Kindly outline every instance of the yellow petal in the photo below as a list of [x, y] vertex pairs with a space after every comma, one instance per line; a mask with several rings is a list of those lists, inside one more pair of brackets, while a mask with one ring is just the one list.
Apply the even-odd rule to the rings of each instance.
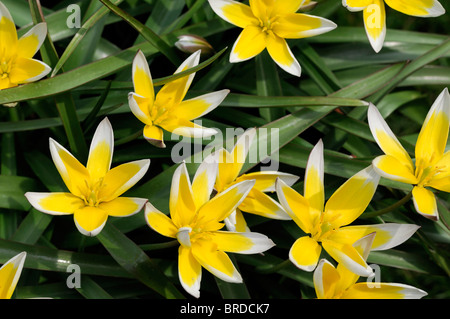
[[271, 57], [282, 69], [291, 74], [299, 77], [301, 74], [301, 69], [300, 65], [297, 60], [296, 60], [287, 43], [284, 39], [272, 33], [268, 35], [266, 39], [267, 43], [267, 49]]
[[239, 2], [231, 0], [209, 0], [209, 3], [214, 12], [219, 16], [226, 21], [239, 27], [244, 28], [248, 25], [254, 23], [258, 23], [252, 12], [249, 6]]
[[200, 296], [200, 286], [202, 271], [200, 263], [196, 260], [192, 253], [190, 249], [180, 245], [179, 250], [178, 261], [179, 279], [181, 284], [186, 291], [194, 297], [199, 298]]
[[252, 58], [260, 53], [265, 49], [266, 45], [266, 33], [262, 32], [259, 26], [250, 25], [245, 27], [234, 44], [230, 56], [230, 62], [232, 63], [241, 62]]
[[164, 144], [163, 137], [163, 130], [160, 128], [156, 126], [152, 125], [147, 125], [144, 127], [143, 134], [144, 138], [151, 144], [157, 147], [161, 148], [165, 148], [167, 146]]
[[42, 62], [34, 59], [20, 57], [16, 57], [15, 62], [13, 66], [9, 75], [11, 82], [19, 84], [32, 82], [40, 79], [47, 75], [51, 70], [49, 66]]
[[400, 143], [391, 130], [376, 107], [370, 103], [368, 111], [368, 122], [373, 136], [379, 146], [383, 151], [387, 155], [389, 155], [394, 157], [410, 170], [414, 172], [414, 166], [411, 159], [409, 155]]
[[433, 220], [438, 220], [439, 217], [437, 207], [436, 200], [435, 196], [432, 191], [420, 186], [417, 186], [412, 189], [413, 200], [416, 211], [423, 216]]
[[419, 226], [412, 224], [384, 223], [386, 224], [370, 225], [363, 225], [343, 227], [333, 233], [333, 235], [327, 238], [334, 241], [347, 244], [352, 245], [360, 239], [372, 233], [376, 233], [371, 248], [373, 250], [386, 250], [398, 246], [410, 238], [417, 230]]
[[242, 283], [242, 278], [239, 273], [234, 266], [227, 254], [222, 251], [217, 250], [217, 245], [209, 240], [198, 240], [192, 244], [192, 252], [196, 260], [207, 270], [217, 277], [225, 281], [235, 283]]
[[334, 229], [351, 223], [362, 214], [372, 199], [378, 185], [380, 177], [370, 165], [369, 167], [359, 172], [353, 176], [337, 189], [327, 202], [325, 206], [324, 215], [324, 223], [328, 222]]
[[148, 98], [152, 106], [155, 97], [154, 94], [154, 89], [153, 85], [152, 78], [146, 58], [141, 50], [139, 50], [136, 55], [133, 61], [132, 70], [132, 77], [134, 88], [134, 92], [143, 97]]
[[411, 170], [409, 165], [406, 166], [396, 158], [392, 156], [388, 155], [382, 155], [374, 159], [372, 163], [377, 172], [382, 176], [389, 179], [405, 183], [412, 184], [417, 184], [417, 179], [414, 174], [414, 171]]
[[26, 257], [26, 252], [22, 252], [9, 260], [0, 268], [0, 299], [10, 299], [15, 289], [21, 274]]
[[243, 232], [245, 233], [238, 232], [218, 231], [211, 233], [213, 242], [217, 245], [217, 249], [222, 251], [235, 253], [246, 254], [254, 254], [261, 253], [269, 249], [275, 245], [268, 237], [262, 234], [251, 232]]
[[366, 7], [363, 12], [364, 24], [366, 33], [369, 39], [371, 45], [375, 52], [379, 52], [383, 45], [386, 34], [386, 17], [385, 6], [383, 0], [373, 0], [373, 3]]
[[27, 199], [33, 207], [42, 212], [53, 215], [60, 215], [73, 214], [77, 210], [85, 206], [84, 201], [78, 197], [75, 196], [70, 193], [41, 193], [27, 192], [25, 195]]
[[94, 207], [86, 206], [82, 208], [75, 211], [74, 216], [74, 220], [76, 225], [78, 229], [83, 235], [90, 236], [96, 236], [103, 228], [107, 220], [108, 214], [104, 210]]
[[293, 13], [297, 12], [300, 8], [306, 5], [311, 1], [309, 0], [289, 0], [291, 1], [283, 2], [275, 2], [275, 4], [273, 8], [273, 14], [285, 15], [286, 14]]
[[91, 177], [91, 181], [95, 183], [95, 182], [104, 177], [109, 170], [111, 164], [113, 151], [114, 141], [113, 131], [109, 121], [106, 117], [98, 126], [94, 134], [90, 147], [89, 155], [87, 163], [87, 168]]
[[336, 28], [338, 26], [335, 23], [327, 19], [311, 15], [296, 13], [292, 13], [282, 17], [278, 19], [276, 24], [274, 24], [272, 29], [274, 33], [278, 36], [282, 38], [292, 39], [305, 38], [319, 35], [330, 31]]
[[386, 4], [393, 9], [401, 12], [405, 14], [414, 16], [423, 17], [436, 17], [441, 15], [445, 13], [445, 10], [438, 0], [385, 0]]
[[335, 288], [340, 279], [339, 274], [334, 266], [330, 262], [325, 259], [321, 259], [318, 264], [313, 276], [314, 286], [316, 293], [317, 299], [331, 299], [336, 295]]
[[445, 150], [449, 131], [450, 115], [450, 96], [447, 88], [442, 91], [431, 107], [425, 119], [417, 140], [415, 152], [417, 169], [422, 169], [434, 164], [442, 158]]
[[347, 290], [341, 297], [343, 299], [419, 299], [427, 295], [425, 291], [408, 285], [392, 283], [373, 283], [361, 282], [354, 285]]
[[90, 180], [90, 176], [88, 170], [71, 154], [67, 150], [54, 140], [50, 138], [49, 140], [51, 156], [56, 167], [64, 182], [68, 188], [71, 193], [78, 197], [83, 198], [89, 191], [88, 184]]
[[262, 192], [275, 192], [275, 183], [278, 178], [282, 180], [286, 185], [291, 186], [299, 179], [299, 177], [288, 173], [284, 173], [275, 171], [261, 171], [257, 172], [247, 173], [238, 177], [238, 181], [247, 180], [255, 180], [255, 184], [253, 188], [258, 190]]
[[34, 26], [24, 35], [19, 39], [18, 43], [17, 54], [22, 57], [27, 58], [32, 58], [40, 48], [47, 34], [47, 27], [46, 23], [39, 23]]
[[107, 212], [109, 216], [121, 217], [130, 216], [139, 212], [143, 207], [147, 201], [147, 199], [140, 198], [122, 197], [117, 198], [112, 200], [108, 202], [103, 202], [98, 205], [98, 209], [99, 208]]
[[287, 185], [281, 180], [278, 180], [276, 184], [276, 189], [278, 198], [280, 203], [286, 212], [304, 232], [311, 233], [313, 229], [317, 219], [321, 212], [315, 210], [311, 208], [308, 201], [301, 195], [293, 189]]
[[162, 122], [161, 122], [160, 126], [167, 131], [182, 136], [194, 138], [204, 138], [209, 137], [218, 133], [217, 129], [203, 127], [195, 122], [192, 122], [188, 120], [177, 118], [175, 114], [174, 117], [168, 119]]
[[347, 268], [354, 273], [358, 275], [367, 277], [373, 273], [372, 269], [368, 266], [366, 262], [356, 248], [348, 244], [344, 244], [329, 240], [322, 240], [322, 246], [330, 256], [340, 264], [343, 264]]
[[321, 251], [321, 246], [317, 242], [317, 241], [308, 236], [304, 236], [296, 240], [289, 252], [289, 258], [294, 265], [301, 269], [305, 271], [311, 272], [315, 269], [319, 259]]
[[18, 39], [15, 25], [9, 12], [6, 7], [2, 3], [2, 7], [0, 9], [0, 52], [4, 53], [4, 58], [9, 60], [16, 51]]
[[152, 120], [149, 113], [150, 106], [152, 106], [153, 102], [150, 98], [147, 98], [138, 94], [131, 92], [128, 96], [128, 102], [130, 109], [135, 116], [143, 123], [148, 125], [152, 125]]
[[[186, 94], [190, 86], [195, 75], [195, 71], [193, 73], [165, 84], [157, 94], [155, 101], [155, 106], [160, 107], [169, 108], [172, 106], [177, 105], [182, 101]], [[177, 69], [174, 74], [176, 74], [196, 66], [198, 65], [200, 58], [200, 49], [187, 58]]]
[[226, 218], [224, 220], [226, 227], [229, 231], [238, 232], [250, 232], [250, 230], [248, 227], [242, 212], [241, 212], [239, 208], [238, 208], [233, 212]]
[[99, 191], [98, 196], [98, 201], [109, 201], [118, 197], [121, 195], [134, 185], [144, 176], [148, 169], [150, 164], [150, 160], [139, 160], [136, 161], [120, 165], [114, 168], [107, 172], [103, 180], [102, 186]]
[[254, 181], [245, 181], [235, 184], [224, 191], [218, 194], [209, 201], [202, 206], [198, 211], [198, 221], [203, 224], [206, 229], [209, 223], [212, 223], [212, 225], [216, 225], [217, 222], [221, 222], [233, 212], [241, 203], [245, 198], [251, 189], [254, 184]]
[[365, 8], [371, 4], [372, 4], [373, 0], [343, 0], [342, 2], [343, 6], [347, 8], [350, 11], [354, 12], [361, 11]]
[[170, 195], [170, 211], [171, 217], [174, 223], [178, 228], [183, 227], [189, 225], [192, 221], [197, 209], [194, 201], [192, 188], [188, 172], [184, 162], [178, 166], [173, 175], [172, 180]]
[[195, 207], [200, 207], [204, 204], [209, 200], [214, 187], [215, 182], [218, 168], [218, 164], [214, 157], [211, 156], [206, 158], [201, 164], [197, 170], [192, 183], [193, 199], [194, 199]]
[[188, 120], [192, 120], [202, 116], [210, 112], [216, 108], [225, 98], [229, 92], [229, 90], [223, 90], [214, 92], [202, 95], [201, 96], [184, 101], [174, 108], [173, 112], [179, 118]]
[[256, 189], [253, 188], [247, 196], [239, 206], [239, 209], [245, 212], [254, 214], [269, 218], [283, 220], [291, 220], [290, 216], [286, 213], [282, 206], [269, 196]]
[[310, 153], [306, 167], [304, 187], [304, 196], [308, 201], [311, 207], [320, 212], [322, 212], [324, 207], [324, 203], [325, 197], [323, 180], [324, 174], [323, 144], [324, 143], [320, 140]]
[[158, 210], [152, 205], [148, 202], [145, 206], [145, 215], [147, 223], [152, 229], [162, 235], [167, 237], [176, 238], [178, 230], [177, 226], [173, 222], [169, 217]]

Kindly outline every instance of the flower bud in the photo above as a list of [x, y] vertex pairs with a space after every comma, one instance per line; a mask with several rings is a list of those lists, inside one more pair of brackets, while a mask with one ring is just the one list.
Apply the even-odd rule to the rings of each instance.
[[210, 54], [215, 51], [214, 50], [212, 46], [202, 37], [195, 35], [180, 35], [182, 36], [178, 36], [178, 40], [175, 44], [176, 47], [180, 50], [186, 53], [193, 53], [199, 50], [200, 49], [201, 50], [201, 54]]

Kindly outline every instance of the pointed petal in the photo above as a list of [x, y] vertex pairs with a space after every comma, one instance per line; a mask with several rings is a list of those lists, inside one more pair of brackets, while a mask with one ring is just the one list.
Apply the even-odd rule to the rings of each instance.
[[375, 158], [372, 162], [373, 166], [377, 173], [386, 178], [397, 181], [410, 184], [416, 184], [418, 181], [414, 174], [411, 170], [409, 166], [406, 166], [396, 158], [390, 155], [382, 155]]
[[372, 246], [371, 250], [386, 250], [397, 246], [408, 240], [421, 226], [410, 224], [384, 223], [386, 224], [349, 226], [341, 228], [334, 233], [329, 239], [338, 242], [354, 245], [355, 242], [364, 237], [372, 233], [375, 233], [375, 237]]
[[386, 4], [393, 9], [408, 15], [416, 16], [421, 17], [436, 17], [444, 14], [445, 10], [438, 0], [385, 0]]
[[242, 202], [250, 191], [254, 184], [254, 181], [244, 181], [239, 183], [235, 184], [224, 191], [218, 194], [209, 201], [202, 206], [198, 211], [198, 221], [202, 220], [205, 225], [209, 222], [218, 222], [222, 221], [232, 213]]
[[178, 135], [187, 137], [196, 138], [204, 138], [209, 137], [218, 133], [217, 129], [211, 128], [206, 128], [196, 123], [202, 121], [197, 121], [193, 122], [184, 119], [180, 119], [175, 117], [167, 120], [161, 123], [161, 127], [168, 131]]
[[285, 15], [286, 14], [293, 13], [297, 12], [300, 8], [308, 4], [309, 1], [303, 0], [290, 0], [292, 1], [284, 2], [274, 6], [273, 10], [273, 14]]
[[269, 218], [281, 220], [290, 220], [291, 218], [285, 211], [282, 206], [269, 196], [256, 189], [253, 188], [247, 196], [239, 206], [239, 209], [245, 212], [254, 214]]
[[301, 67], [300, 65], [294, 56], [287, 43], [284, 39], [274, 34], [269, 34], [266, 39], [267, 43], [267, 49], [271, 57], [278, 65], [281, 68], [292, 75], [300, 77], [301, 73]]
[[[237, 179], [243, 166], [245, 162], [251, 145], [256, 134], [256, 130], [253, 128], [246, 131], [241, 135], [238, 138], [235, 144], [231, 153], [224, 149], [218, 150], [219, 165], [219, 169], [216, 182], [216, 188], [219, 192], [222, 191]], [[242, 180], [249, 180], [249, 178], [242, 178]]]
[[289, 258], [294, 265], [299, 268], [305, 271], [311, 272], [315, 269], [319, 259], [321, 251], [321, 246], [313, 239], [308, 236], [298, 238], [292, 246], [289, 252]]
[[118, 197], [121, 195], [134, 185], [144, 176], [148, 169], [150, 164], [150, 160], [146, 159], [147, 160], [140, 160], [120, 165], [108, 171], [103, 180], [102, 187], [99, 191], [98, 196], [98, 201], [109, 201]]
[[182, 286], [189, 294], [197, 298], [201, 297], [200, 296], [200, 286], [202, 274], [202, 271], [200, 263], [194, 257], [190, 248], [187, 248], [180, 245], [179, 250], [178, 261], [179, 279]]
[[47, 35], [47, 24], [43, 22], [37, 24], [31, 28], [28, 32], [19, 39], [18, 43], [17, 54], [24, 58], [32, 58], [40, 48]]
[[423, 216], [430, 219], [435, 220], [439, 219], [436, 200], [435, 196], [432, 191], [420, 186], [415, 186], [412, 191], [414, 205], [417, 212]]
[[49, 66], [43, 62], [33, 59], [20, 57], [17, 57], [9, 75], [10, 79], [12, 83], [22, 84], [36, 81], [42, 78], [48, 74], [52, 70]]
[[232, 63], [242, 62], [250, 59], [262, 52], [266, 47], [266, 36], [264, 32], [261, 32], [260, 28], [254, 25], [250, 25], [245, 27], [234, 44], [232, 48], [229, 61]]
[[450, 118], [450, 95], [446, 87], [440, 94], [431, 107], [426, 117], [418, 137], [416, 144], [415, 154], [416, 158], [416, 167], [419, 168], [423, 167], [424, 168], [436, 163], [443, 156], [448, 138]]
[[74, 216], [74, 220], [77, 228], [83, 235], [90, 236], [95, 236], [99, 234], [103, 228], [107, 220], [108, 214], [101, 209], [94, 207], [90, 206], [86, 206], [82, 208], [75, 211]]
[[165, 148], [167, 146], [164, 144], [163, 137], [163, 130], [160, 128], [156, 126], [152, 125], [147, 125], [144, 127], [143, 134], [144, 138], [151, 144], [157, 147], [161, 148]]
[[[186, 94], [192, 82], [196, 72], [190, 74], [179, 79], [177, 79], [166, 84], [161, 88], [156, 97], [155, 104], [159, 106], [164, 106], [167, 108], [174, 105], [178, 105], [182, 101]], [[196, 66], [199, 64], [201, 50], [198, 50], [188, 57], [177, 69], [174, 74], [176, 74]]]
[[88, 186], [87, 186], [90, 179], [89, 172], [78, 160], [63, 147], [58, 143], [51, 138], [50, 137], [49, 142], [50, 150], [52, 159], [55, 165], [65, 184], [68, 188], [70, 192], [74, 195], [82, 198], [83, 196], [89, 192]]
[[238, 207], [234, 212], [231, 213], [228, 217], [224, 219], [224, 223], [225, 223], [227, 229], [232, 232], [250, 232], [250, 229], [249, 229], [242, 213]]
[[210, 155], [202, 162], [197, 170], [192, 183], [192, 187], [194, 202], [196, 207], [200, 207], [204, 204], [209, 200], [214, 187], [218, 169], [218, 162], [216, 156]]
[[151, 102], [151, 100], [142, 96], [137, 94], [137, 93], [130, 92], [128, 96], [128, 102], [130, 109], [135, 116], [143, 123], [148, 125], [152, 125], [152, 121], [149, 114], [149, 106]]
[[246, 180], [250, 180], [255, 179], [255, 184], [254, 188], [262, 192], [272, 192], [276, 191], [275, 185], [277, 178], [283, 181], [286, 185], [291, 186], [298, 181], [299, 177], [293, 174], [285, 173], [274, 171], [258, 171], [260, 172], [255, 172], [243, 174], [244, 175], [239, 176], [239, 181]]
[[6, 262], [0, 269], [0, 299], [10, 299], [15, 289], [21, 274], [23, 268], [27, 253], [25, 252], [21, 252]]
[[298, 13], [292, 13], [282, 17], [277, 20], [277, 24], [274, 24], [272, 31], [278, 36], [282, 38], [289, 39], [294, 39], [311, 37], [315, 36], [331, 31], [337, 27], [335, 23], [329, 20], [324, 18], [311, 15], [304, 14]]
[[325, 259], [321, 259], [318, 264], [314, 272], [313, 278], [314, 286], [316, 293], [317, 299], [330, 299], [334, 297], [335, 293], [335, 289], [336, 285], [340, 280], [339, 275], [336, 269], [330, 262]]
[[386, 155], [389, 155], [394, 157], [399, 161], [413, 173], [414, 171], [414, 166], [411, 159], [409, 155], [400, 143], [383, 118], [381, 114], [377, 108], [372, 104], [370, 104], [368, 110], [368, 122], [373, 136], [376, 142]]
[[216, 14], [226, 21], [239, 27], [244, 28], [248, 25], [256, 21], [256, 19], [253, 14], [249, 6], [239, 2], [231, 0], [208, 0], [211, 7]]
[[321, 139], [313, 149], [310, 154], [308, 159], [305, 173], [304, 192], [304, 196], [308, 201], [311, 207], [318, 211], [323, 212], [325, 197], [323, 180], [324, 176], [324, 168], [323, 147], [323, 143]]
[[375, 0], [368, 7], [364, 8], [363, 14], [365, 30], [368, 37], [371, 45], [375, 52], [378, 52], [382, 49], [386, 34], [386, 17], [385, 6], [383, 0]]
[[141, 211], [145, 204], [149, 200], [142, 198], [119, 197], [107, 202], [103, 202], [98, 205], [98, 209], [99, 208], [106, 211], [109, 216], [122, 217], [130, 216], [135, 214]]
[[170, 218], [155, 208], [151, 203], [147, 202], [145, 206], [145, 215], [146, 221], [150, 228], [162, 235], [167, 237], [176, 238], [177, 233], [178, 229]]
[[320, 212], [315, 210], [311, 208], [308, 201], [301, 195], [293, 189], [285, 184], [282, 180], [277, 180], [276, 185], [276, 189], [278, 198], [280, 203], [286, 212], [304, 232], [311, 233], [314, 227], [315, 220], [319, 217]]
[[217, 277], [225, 281], [233, 283], [242, 283], [242, 278], [230, 259], [226, 253], [217, 249], [217, 245], [211, 241], [202, 239], [201, 239], [192, 244], [192, 252], [196, 260], [207, 270]]
[[185, 164], [183, 161], [178, 167], [175, 171], [172, 180], [170, 195], [170, 211], [171, 217], [174, 223], [178, 228], [186, 226], [190, 224], [195, 213], [197, 208], [196, 207], [194, 201], [192, 188], [188, 172]]
[[220, 91], [209, 93], [181, 102], [173, 111], [179, 119], [180, 118], [188, 120], [192, 120], [200, 117], [210, 112], [216, 108], [223, 101], [230, 91], [226, 89]]
[[328, 221], [334, 229], [351, 223], [363, 213], [372, 199], [378, 185], [380, 177], [373, 168], [370, 166], [363, 170], [362, 170], [353, 176], [337, 189], [327, 202], [325, 208], [324, 222]]
[[149, 68], [148, 63], [143, 53], [140, 49], [133, 60], [132, 69], [132, 77], [134, 88], [134, 92], [140, 96], [148, 98], [152, 106], [155, 96], [152, 78]]
[[212, 241], [217, 245], [217, 249], [222, 251], [235, 253], [246, 254], [255, 254], [264, 252], [275, 246], [272, 240], [266, 236], [262, 234], [253, 232], [238, 232], [220, 231], [211, 233]]
[[3, 16], [4, 17], [14, 23], [13, 19], [7, 7], [1, 2], [0, 3], [0, 20]]
[[17, 43], [18, 41], [16, 28], [13, 20], [7, 8], [0, 2], [0, 52], [4, 53], [6, 58], [10, 58], [13, 53], [17, 47]]
[[429, 186], [442, 191], [446, 192], [450, 192], [450, 151], [446, 151], [443, 156], [434, 166], [439, 168], [439, 172], [435, 174], [427, 184]]
[[93, 182], [97, 181], [105, 176], [109, 170], [111, 165], [114, 143], [113, 129], [107, 117], [105, 119], [101, 121], [96, 130], [92, 139], [90, 147], [89, 155], [87, 163], [87, 168]]
[[360, 276], [370, 276], [373, 272], [372, 268], [368, 265], [364, 259], [360, 254], [356, 248], [348, 244], [344, 244], [329, 240], [323, 240], [322, 245], [329, 255], [340, 264], [342, 264], [351, 271]]
[[349, 11], [354, 12], [361, 11], [365, 8], [371, 4], [372, 4], [373, 0], [342, 0], [342, 5], [348, 9]]
[[77, 210], [85, 206], [84, 201], [70, 193], [44, 193], [26, 192], [25, 196], [32, 206], [36, 209], [42, 212], [53, 215], [60, 215], [73, 214]]
[[392, 283], [371, 283], [361, 282], [356, 284], [351, 287], [342, 295], [341, 299], [420, 299], [428, 294], [425, 291], [408, 285]]

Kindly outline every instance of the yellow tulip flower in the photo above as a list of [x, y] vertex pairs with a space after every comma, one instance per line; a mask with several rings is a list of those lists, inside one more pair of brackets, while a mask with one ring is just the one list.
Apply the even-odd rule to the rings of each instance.
[[319, 17], [300, 13], [296, 13], [303, 5], [305, 1], [301, 0], [279, 1], [281, 0], [250, 0], [249, 6], [239, 2], [231, 0], [208, 0], [211, 7], [216, 14], [226, 21], [244, 29], [234, 44], [230, 56], [230, 62], [234, 63], [244, 61], [252, 58], [260, 53], [266, 48], [272, 59], [285, 71], [296, 76], [301, 76], [301, 67], [288, 46], [286, 39], [296, 39], [310, 37], [322, 34], [330, 31], [336, 28], [336, 24], [329, 20]]
[[[322, 259], [319, 263], [314, 273], [313, 279], [316, 292], [317, 298], [322, 299], [420, 299], [428, 294], [420, 289], [408, 285], [395, 283], [386, 283], [363, 281], [357, 283], [359, 276], [350, 271], [341, 264], [335, 267], [326, 259]], [[355, 242], [353, 246], [363, 257], [366, 261], [376, 234], [372, 233]]]
[[[163, 140], [163, 129], [181, 136], [190, 137], [208, 137], [217, 133], [216, 129], [206, 128], [190, 121], [208, 113], [217, 107], [229, 93], [229, 90], [223, 90], [206, 94], [183, 101], [184, 98], [195, 76], [195, 72], [181, 78], [165, 84], [155, 96], [152, 78], [147, 61], [142, 51], [139, 51], [133, 61], [132, 72], [132, 78], [135, 92], [129, 93], [128, 99], [130, 108], [132, 112], [139, 120], [145, 124], [143, 134], [145, 139], [152, 144], [158, 147], [165, 147]], [[175, 72], [176, 74], [198, 65], [200, 57], [200, 49], [186, 59]]]
[[323, 144], [320, 140], [310, 153], [306, 169], [303, 196], [287, 185], [281, 180], [277, 181], [276, 188], [279, 200], [281, 204], [294, 221], [307, 235], [296, 240], [289, 252], [289, 258], [297, 267], [306, 271], [313, 271], [317, 264], [323, 247], [330, 256], [356, 274], [367, 277], [372, 271], [358, 251], [352, 245], [359, 239], [373, 232], [377, 233], [373, 246], [373, 250], [383, 250], [391, 248], [400, 244], [406, 240], [418, 229], [417, 225], [388, 223], [377, 225], [369, 225], [347, 226], [359, 217], [364, 211], [375, 193], [380, 177], [371, 166], [357, 173], [338, 188], [325, 204], [325, 199], [323, 179], [324, 173]]
[[24, 35], [18, 40], [16, 28], [13, 20], [7, 8], [0, 1], [0, 90], [39, 80], [49, 73], [52, 69], [46, 64], [32, 58], [40, 48], [47, 34], [47, 27], [46, 23], [39, 23], [34, 26]]
[[239, 175], [248, 154], [249, 148], [256, 134], [256, 129], [253, 128], [248, 130], [238, 138], [236, 144], [231, 152], [225, 149], [218, 150], [219, 161], [217, 178], [215, 184], [216, 191], [220, 193], [237, 183], [247, 180], [255, 180], [255, 184], [249, 193], [238, 207], [225, 221], [226, 225], [229, 230], [245, 232], [249, 230], [241, 211], [250, 213], [274, 219], [287, 220], [291, 219], [280, 204], [265, 193], [275, 191], [275, 182], [277, 178], [282, 179], [287, 185], [291, 186], [298, 180], [297, 176], [291, 174], [274, 171], [265, 171], [255, 172]]
[[380, 175], [386, 178], [414, 185], [412, 192], [414, 205], [417, 212], [426, 217], [438, 221], [438, 213], [436, 199], [432, 191], [426, 187], [431, 187], [446, 192], [450, 192], [450, 152], [445, 150], [449, 133], [450, 113], [450, 97], [447, 87], [437, 98], [428, 112], [416, 142], [414, 162], [395, 136], [375, 106], [371, 104], [368, 111], [368, 120], [371, 131], [377, 143], [386, 155], [376, 157], [373, 161], [373, 165]]
[[164, 236], [177, 239], [180, 244], [178, 255], [178, 261], [179, 279], [184, 289], [193, 296], [199, 298], [202, 267], [224, 281], [236, 283], [242, 282], [241, 276], [226, 253], [254, 254], [263, 252], [271, 248], [275, 244], [264, 235], [258, 233], [221, 231], [224, 225], [222, 221], [229, 216], [244, 199], [250, 191], [255, 182], [251, 180], [243, 181], [234, 185], [210, 199], [217, 173], [217, 161], [209, 161], [207, 157], [199, 167], [191, 184], [186, 166], [183, 162], [176, 170], [173, 176], [170, 195], [170, 218], [165, 214], [159, 211], [149, 203], [146, 204], [145, 212], [147, 224], [155, 231]]
[[10, 299], [13, 293], [21, 274], [25, 260], [26, 256], [26, 252], [22, 252], [9, 260], [0, 268], [0, 299]]
[[148, 199], [125, 197], [119, 197], [126, 191], [138, 182], [148, 170], [151, 160], [140, 160], [120, 165], [114, 168], [110, 169], [112, 159], [114, 142], [113, 131], [109, 121], [106, 117], [98, 126], [92, 140], [86, 167], [82, 164], [62, 146], [50, 138], [50, 150], [52, 158], [69, 192], [40, 193], [28, 192], [24, 194], [33, 207], [42, 212], [53, 215], [66, 215], [73, 214], [76, 226], [81, 233], [88, 236], [96, 236], [103, 228], [109, 216], [123, 217], [138, 213], [142, 208]]
[[342, 4], [350, 11], [354, 12], [363, 11], [364, 26], [371, 45], [376, 53], [382, 49], [386, 34], [386, 18], [385, 3], [393, 9], [405, 14], [418, 17], [436, 17], [444, 14], [445, 10], [438, 0], [356, 0], [342, 0]]

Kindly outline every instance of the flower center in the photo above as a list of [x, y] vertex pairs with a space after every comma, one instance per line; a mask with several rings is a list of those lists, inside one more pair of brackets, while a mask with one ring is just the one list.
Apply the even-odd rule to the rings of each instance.
[[265, 20], [259, 19], [259, 25], [261, 29], [261, 31], [266, 33], [267, 34], [273, 33], [272, 32], [273, 25], [277, 22], [275, 21], [278, 20], [278, 15], [267, 20]]
[[83, 199], [86, 205], [93, 207], [97, 207], [100, 203], [98, 194], [99, 194], [100, 189], [104, 186], [103, 183], [103, 178], [101, 178], [95, 182], [90, 184], [86, 181], [86, 184], [89, 190]]
[[426, 166], [420, 163], [416, 164], [415, 176], [417, 177], [418, 181], [418, 185], [425, 186], [437, 175], [443, 172], [447, 169], [447, 165], [439, 165], [439, 166], [435, 164], [433, 165]]
[[9, 77], [9, 74], [11, 69], [11, 65], [10, 61], [4, 58], [3, 57], [0, 61], [0, 78], [3, 79]]

